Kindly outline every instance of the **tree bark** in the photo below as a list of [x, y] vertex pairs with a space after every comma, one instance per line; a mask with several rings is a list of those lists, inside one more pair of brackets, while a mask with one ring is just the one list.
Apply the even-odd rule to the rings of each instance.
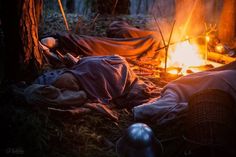
[[236, 9], [235, 11], [236, 4], [236, 0], [224, 0], [224, 3], [222, 11], [220, 18], [219, 25], [219, 37], [222, 41], [226, 42], [230, 42], [235, 36], [236, 32]]
[[2, 1], [1, 3], [2, 9], [1, 16], [6, 47], [6, 51], [4, 55], [5, 57], [5, 70], [4, 68], [5, 79], [10, 80], [28, 80], [33, 78], [35, 67], [40, 67], [42, 63], [42, 57], [39, 51], [38, 36], [38, 29], [39, 21], [41, 13], [42, 5], [42, 0], [36, 0], [38, 1], [30, 0], [13, 0], [11, 1]]

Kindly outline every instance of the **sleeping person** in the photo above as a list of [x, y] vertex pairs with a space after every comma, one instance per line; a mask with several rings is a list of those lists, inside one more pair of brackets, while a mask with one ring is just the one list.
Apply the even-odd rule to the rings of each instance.
[[53, 71], [44, 73], [35, 80], [33, 84], [25, 90], [27, 101], [32, 104], [35, 104], [35, 100], [39, 103], [49, 104], [47, 105], [56, 104], [81, 104], [80, 99], [87, 97], [90, 102], [95, 102], [104, 104], [108, 105], [115, 104], [117, 108], [131, 108], [149, 101], [150, 99], [159, 95], [159, 91], [154, 85], [145, 83], [139, 79], [136, 75], [130, 68], [127, 62], [123, 57], [116, 55], [110, 56], [96, 56], [84, 57], [80, 60], [73, 66], [69, 68], [58, 69]]
[[[155, 117], [160, 121], [160, 124], [175, 118], [177, 114], [182, 112], [187, 108], [189, 97], [198, 92], [208, 89], [219, 89], [231, 94], [236, 101], [236, 61], [218, 68], [200, 72], [181, 77], [178, 79], [168, 83], [162, 90], [160, 95], [158, 88], [153, 85], [147, 84], [140, 80], [130, 68], [126, 60], [122, 57], [117, 55], [111, 56], [99, 56], [83, 57], [80, 61], [70, 68], [61, 69], [53, 72], [45, 73], [35, 80], [34, 84], [37, 84], [44, 88], [52, 87], [62, 92], [67, 91], [74, 93], [73, 98], [76, 98], [76, 93], [83, 91], [90, 101], [109, 105], [114, 103], [119, 108], [132, 108], [135, 120], [143, 120]], [[30, 89], [29, 92], [34, 93], [34, 90]], [[28, 97], [30, 100], [32, 97]]]
[[174, 81], [170, 82], [162, 89], [160, 98], [144, 104], [134, 107], [133, 110], [134, 118], [137, 120], [145, 120], [155, 118], [158, 122], [160, 124], [166, 123], [171, 120], [176, 119], [177, 115], [180, 115], [181, 111], [183, 114], [187, 108], [188, 104], [189, 98], [196, 93], [206, 90], [214, 90], [214, 89], [223, 91], [227, 93], [233, 97], [236, 103], [236, 61], [230, 63], [220, 67], [206, 71], [196, 73], [181, 77]]
[[94, 56], [119, 55], [128, 58], [136, 58], [145, 60], [152, 59], [156, 57], [157, 50], [160, 46], [160, 41], [158, 36], [156, 32], [152, 31], [138, 29], [138, 28], [131, 26], [127, 23], [122, 21], [114, 21], [109, 27], [107, 32], [109, 37], [97, 37], [93, 36], [81, 35], [70, 33], [59, 33], [54, 35], [50, 35], [46, 37], [41, 39], [41, 43], [52, 51], [56, 50], [63, 55], [69, 53], [75, 57], [79, 55], [88, 56]]

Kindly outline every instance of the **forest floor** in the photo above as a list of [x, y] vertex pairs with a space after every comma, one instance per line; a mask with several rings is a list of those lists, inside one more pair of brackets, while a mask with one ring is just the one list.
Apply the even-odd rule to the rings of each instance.
[[[132, 115], [132, 112], [128, 110], [116, 110], [119, 116], [119, 120], [116, 122], [111, 120], [96, 112], [78, 117], [64, 117], [52, 115], [47, 109], [45, 109], [29, 106], [22, 100], [12, 93], [11, 89], [7, 87], [0, 91], [0, 98], [1, 110], [0, 108], [1, 130], [5, 133], [1, 133], [1, 144], [0, 149], [2, 156], [16, 156], [23, 155], [38, 157], [36, 156], [69, 157], [115, 157], [117, 156], [115, 148], [116, 141], [121, 137], [128, 126], [135, 122]], [[81, 23], [77, 33], [96, 36], [106, 36], [106, 30], [108, 26], [112, 21], [122, 19], [139, 28], [148, 28], [147, 21], [150, 17], [145, 17], [141, 16], [135, 17], [127, 16], [111, 17], [108, 16], [104, 17], [99, 17], [94, 23], [93, 18], [85, 18], [81, 17]], [[160, 126], [157, 124], [149, 124], [152, 128], [157, 138], [163, 141], [164, 149], [163, 157], [178, 156], [178, 153], [182, 153], [184, 146], [184, 142], [181, 138], [182, 130], [180, 126], [169, 124], [166, 126]], [[66, 31], [60, 14], [54, 13], [47, 15], [40, 27], [40, 36], [48, 35], [53, 33]], [[69, 25], [75, 32], [78, 19], [77, 15], [72, 14], [68, 16]], [[162, 87], [169, 81], [163, 81], [158, 77], [150, 76], [145, 78], [147, 78], [160, 87]], [[140, 76], [141, 80], [144, 77]]]
[[[153, 18], [147, 15], [139, 15], [135, 16], [127, 15], [112, 16], [106, 15], [107, 16], [102, 16], [98, 14], [84, 17], [84, 16], [79, 15], [75, 14], [67, 14], [67, 20], [70, 28], [72, 32], [77, 33], [81, 35], [102, 36], [106, 36], [106, 30], [111, 22], [118, 20], [123, 20], [127, 22], [133, 26], [140, 28], [146, 28], [146, 30], [149, 26], [148, 24], [151, 18], [152, 20]], [[40, 36], [51, 34], [58, 32], [66, 32], [66, 30], [63, 19], [61, 14], [56, 12], [48, 12], [44, 14], [42, 22], [41, 21], [39, 32]], [[77, 32], [75, 31], [78, 30]]]

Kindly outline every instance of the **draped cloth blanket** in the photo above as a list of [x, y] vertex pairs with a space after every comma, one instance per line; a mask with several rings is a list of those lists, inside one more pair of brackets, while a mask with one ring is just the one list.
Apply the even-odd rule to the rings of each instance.
[[135, 106], [133, 110], [134, 114], [134, 117], [139, 120], [144, 119], [149, 119], [155, 117], [159, 124], [162, 124], [172, 120], [176, 119], [177, 115], [180, 115], [180, 113], [185, 111], [190, 96], [198, 92], [208, 89], [217, 89], [222, 90], [228, 93], [236, 100], [236, 61], [224, 66], [210, 70], [192, 74], [187, 76], [184, 76], [178, 79], [167, 84], [163, 89], [161, 93], [161, 97], [153, 102], [146, 103], [136, 107]]
[[118, 108], [131, 108], [133, 107], [149, 101], [151, 98], [159, 96], [160, 90], [156, 87], [154, 85], [145, 83], [137, 78], [136, 74], [131, 70], [126, 60], [122, 57], [117, 55], [111, 56], [94, 56], [86, 57], [82, 58], [79, 62], [69, 69], [56, 70], [52, 72], [45, 73], [39, 77], [33, 82], [36, 84], [47, 85], [51, 85], [64, 73], [71, 73], [76, 78], [77, 82], [81, 89], [85, 91], [89, 99], [93, 102], [98, 102], [104, 104], [108, 104], [112, 103], [116, 104]]
[[99, 37], [83, 35], [79, 35], [70, 33], [59, 33], [53, 36], [58, 39], [59, 43], [59, 50], [63, 53], [71, 53], [77, 55], [94, 56], [115, 55], [119, 55], [128, 58], [139, 58], [147, 60], [148, 59], [152, 59], [156, 56], [157, 50], [160, 46], [160, 40], [158, 37], [156, 32], [138, 29], [134, 27], [127, 24], [126, 22], [112, 22], [107, 31], [109, 37]]
[[160, 93], [154, 91], [155, 87], [149, 85], [138, 79], [136, 75], [130, 68], [126, 60], [120, 56], [114, 55], [112, 56], [100, 56], [86, 57], [79, 61], [79, 63], [77, 64], [67, 72], [71, 72], [78, 80], [83, 89], [88, 93], [88, 95], [92, 100], [106, 104], [113, 102], [122, 108], [125, 107], [132, 107], [143, 103], [149, 101], [150, 98], [158, 95]]

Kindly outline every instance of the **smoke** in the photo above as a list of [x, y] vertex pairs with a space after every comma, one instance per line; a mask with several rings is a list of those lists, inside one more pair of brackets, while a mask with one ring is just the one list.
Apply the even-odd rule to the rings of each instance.
[[[223, 0], [210, 0], [212, 1], [206, 0], [155, 0], [153, 6], [149, 12], [150, 14], [157, 17], [166, 40], [170, 37], [169, 36], [173, 22], [174, 21], [176, 22], [174, 28], [173, 36], [171, 41], [178, 41], [183, 40], [187, 36], [191, 38], [193, 37], [197, 37], [205, 33], [205, 24], [218, 24], [218, 21], [222, 6]], [[150, 26], [155, 27], [155, 22], [153, 19], [149, 24]]]
[[168, 18], [173, 16], [175, 12], [175, 0], [154, 0], [152, 3], [151, 7], [150, 8], [149, 13], [162, 18]]
[[204, 11], [204, 7], [203, 0], [181, 0], [177, 0], [176, 7], [176, 12], [175, 16], [177, 32], [180, 39], [182, 39], [186, 36], [191, 36], [189, 37], [195, 36], [199, 34], [204, 30], [205, 16]]

